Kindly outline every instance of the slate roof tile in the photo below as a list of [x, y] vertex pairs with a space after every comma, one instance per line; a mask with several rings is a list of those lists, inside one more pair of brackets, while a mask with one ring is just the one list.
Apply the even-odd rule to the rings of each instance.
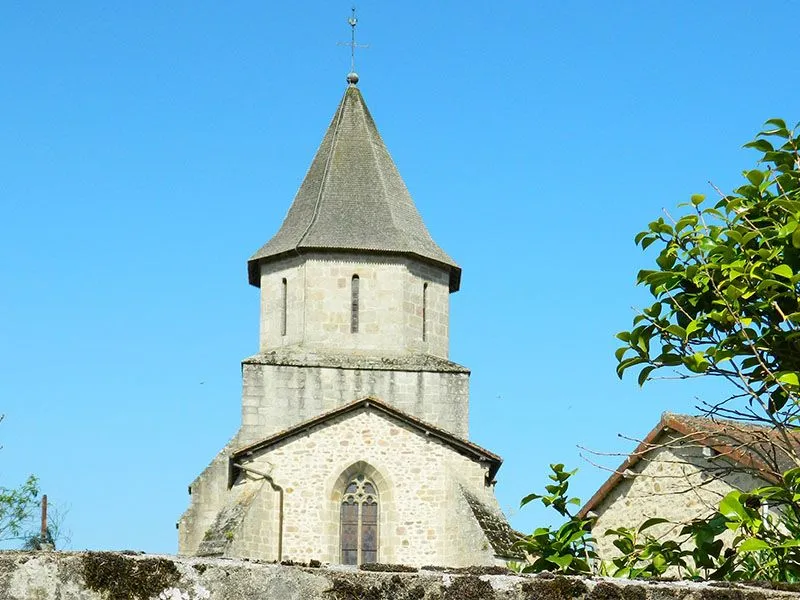
[[496, 556], [507, 558], [520, 558], [520, 553], [513, 545], [524, 536], [511, 528], [504, 515], [493, 509], [483, 502], [474, 494], [460, 485], [461, 493], [469, 506], [478, 524], [486, 536], [494, 551]]
[[460, 284], [461, 268], [432, 239], [381, 137], [358, 88], [351, 85], [347, 89], [299, 190], [279, 231], [249, 259], [248, 264], [250, 284], [259, 286], [259, 264], [282, 257], [293, 252], [343, 250], [411, 255], [449, 270], [451, 291], [456, 291]]

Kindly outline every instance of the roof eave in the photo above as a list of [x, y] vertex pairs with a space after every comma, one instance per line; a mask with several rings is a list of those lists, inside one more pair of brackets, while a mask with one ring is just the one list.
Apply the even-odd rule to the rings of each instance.
[[260, 287], [260, 259], [251, 259], [247, 261], [248, 278], [249, 284], [256, 287]]
[[282, 441], [338, 416], [363, 408], [374, 407], [385, 413], [409, 424], [440, 440], [480, 463], [488, 463], [487, 480], [492, 481], [502, 464], [501, 457], [472, 442], [463, 439], [432, 424], [428, 423], [374, 397], [368, 396], [319, 415], [273, 435], [235, 450], [229, 457], [229, 488], [238, 471], [236, 464], [238, 460], [245, 459]]
[[311, 253], [333, 253], [337, 252], [360, 253], [373, 255], [380, 254], [399, 256], [408, 256], [426, 263], [434, 265], [448, 271], [449, 275], [449, 290], [452, 294], [460, 289], [461, 277], [461, 268], [457, 265], [444, 262], [412, 252], [345, 248], [295, 248], [295, 249], [278, 253], [273, 255], [259, 257], [255, 256], [249, 259], [247, 264], [249, 285], [260, 288], [260, 268], [262, 264], [278, 261], [290, 256]]

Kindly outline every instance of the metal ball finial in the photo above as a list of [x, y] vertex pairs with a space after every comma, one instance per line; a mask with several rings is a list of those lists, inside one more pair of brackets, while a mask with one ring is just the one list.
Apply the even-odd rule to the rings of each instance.
[[342, 42], [339, 43], [340, 45], [349, 46], [351, 51], [351, 59], [350, 72], [346, 75], [346, 80], [349, 85], [354, 86], [358, 83], [359, 77], [355, 68], [355, 52], [356, 48], [365, 48], [369, 45], [356, 44], [356, 26], [358, 22], [356, 16], [355, 7], [353, 7], [351, 17], [347, 20], [351, 28], [351, 41], [346, 43]]

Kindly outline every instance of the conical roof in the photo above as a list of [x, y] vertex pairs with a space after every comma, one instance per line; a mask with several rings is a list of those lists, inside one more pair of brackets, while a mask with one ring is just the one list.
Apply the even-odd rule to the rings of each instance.
[[248, 262], [249, 280], [252, 285], [259, 286], [259, 264], [296, 252], [347, 250], [410, 255], [438, 265], [450, 271], [450, 289], [455, 292], [460, 286], [460, 268], [432, 239], [380, 135], [358, 88], [351, 84], [347, 89], [299, 190], [280, 229], [271, 240], [254, 254]]

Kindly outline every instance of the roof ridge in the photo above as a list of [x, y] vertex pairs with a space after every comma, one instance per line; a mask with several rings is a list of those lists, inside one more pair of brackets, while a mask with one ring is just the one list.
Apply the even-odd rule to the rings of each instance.
[[489, 479], [493, 479], [502, 462], [502, 458], [498, 455], [479, 445], [439, 426], [431, 423], [375, 396], [368, 395], [324, 412], [265, 437], [240, 447], [232, 452], [229, 459], [233, 460], [239, 456], [247, 456], [293, 435], [343, 414], [350, 412], [359, 408], [373, 406], [381, 411], [416, 427], [425, 430], [445, 443], [474, 455], [479, 455], [481, 460], [487, 460], [490, 464]]
[[[372, 125], [372, 129], [368, 124], [366, 106], [364, 106], [364, 98], [359, 94], [362, 106], [361, 115], [362, 120], [369, 136], [369, 150], [372, 155], [372, 162], [375, 163], [375, 169], [378, 173], [378, 179], [380, 179], [384, 197], [389, 197], [389, 190], [386, 186], [386, 178], [383, 174], [383, 169], [380, 168], [380, 163], [378, 160], [378, 156], [375, 151], [375, 136], [372, 135], [374, 129], [378, 135], [378, 139], [383, 141], [373, 120]], [[389, 217], [392, 223], [392, 228], [397, 229], [393, 207], [390, 203], [389, 206]]]
[[[636, 465], [647, 453], [658, 448], [657, 440], [669, 430], [679, 435], [679, 440], [690, 440], [704, 446], [715, 450], [726, 460], [738, 464], [744, 472], [750, 472], [771, 484], [780, 479], [780, 474], [776, 472], [772, 465], [766, 463], [749, 444], [751, 440], [746, 440], [744, 444], [726, 431], [714, 431], [698, 427], [695, 419], [722, 426], [729, 425], [731, 420], [713, 420], [708, 417], [698, 417], [665, 411], [657, 424], [639, 443], [636, 447], [612, 473], [608, 478], [578, 512], [576, 516], [583, 518], [605, 499], [618, 483], [626, 477], [626, 472]], [[768, 434], [773, 429], [745, 424], [748, 428], [757, 427]], [[745, 429], [740, 429], [734, 433], [750, 433]], [[734, 424], [743, 425], [734, 420]]]
[[327, 180], [329, 175], [335, 147], [339, 137], [339, 131], [345, 108], [348, 97], [348, 90], [341, 102], [334, 117], [332, 125], [332, 137], [330, 145], [331, 149], [327, 156], [312, 216], [307, 226], [295, 244], [295, 250], [296, 252], [304, 240], [315, 223], [318, 217]]

